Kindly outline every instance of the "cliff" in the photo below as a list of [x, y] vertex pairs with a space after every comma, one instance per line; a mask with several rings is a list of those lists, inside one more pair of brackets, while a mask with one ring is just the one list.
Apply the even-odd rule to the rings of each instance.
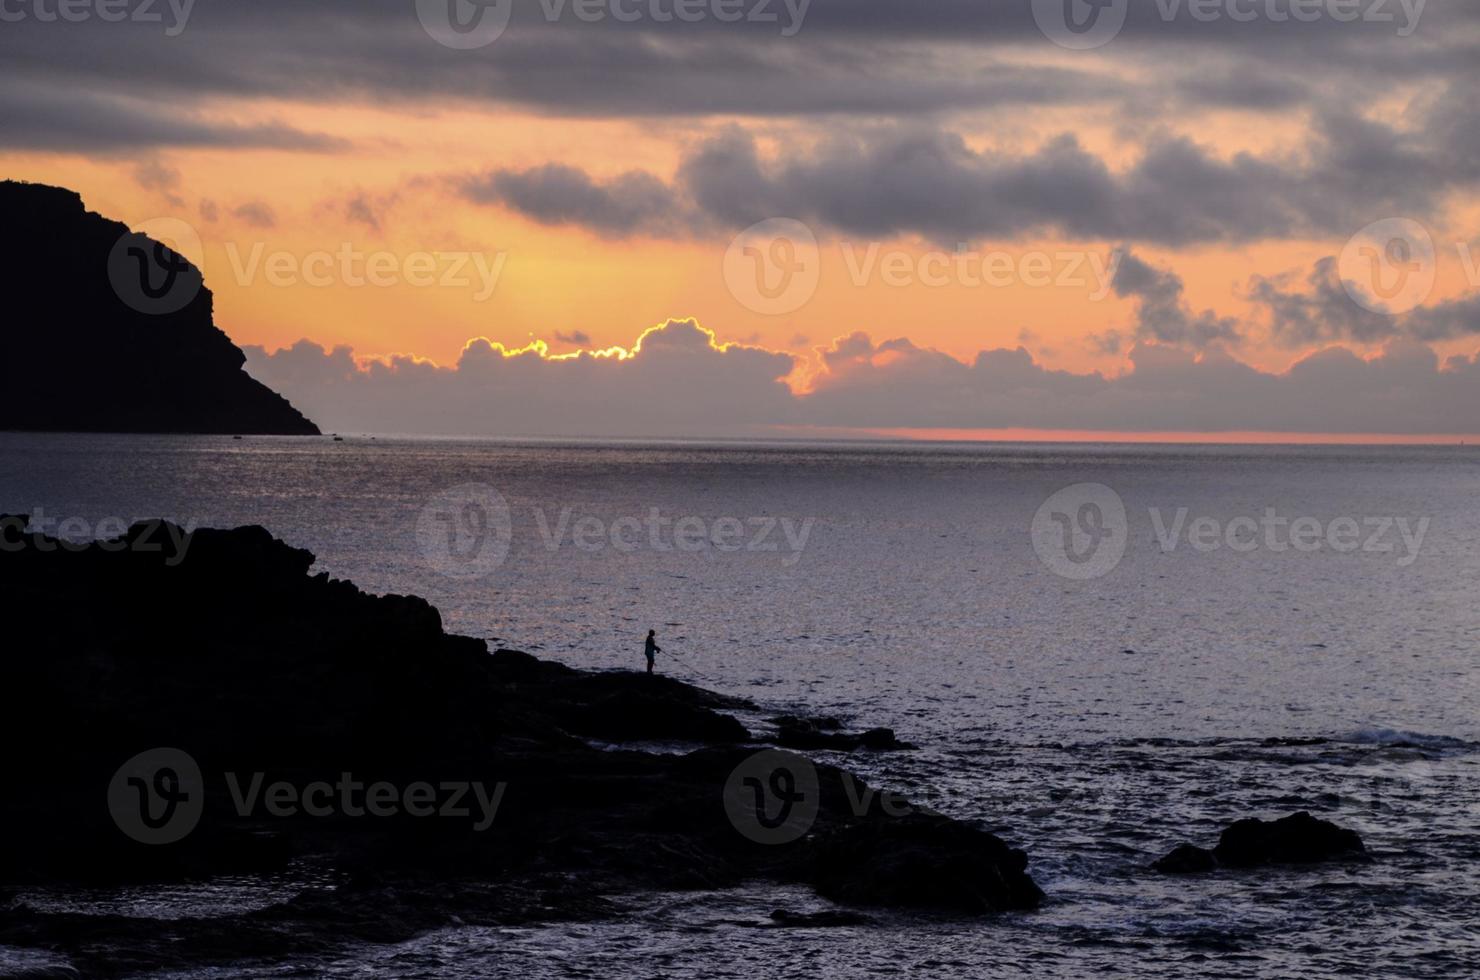
[[0, 284], [6, 308], [0, 327], [6, 353], [0, 361], [0, 430], [318, 435], [320, 430], [286, 400], [244, 372], [245, 355], [213, 322], [212, 295], [198, 269], [180, 255], [119, 223], [87, 210], [77, 192], [52, 186], [0, 181]]

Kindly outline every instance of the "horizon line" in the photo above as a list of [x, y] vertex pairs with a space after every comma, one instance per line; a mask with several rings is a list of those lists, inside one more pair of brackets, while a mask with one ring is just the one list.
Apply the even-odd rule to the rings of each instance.
[[[321, 438], [390, 439], [584, 444], [589, 443], [682, 443], [725, 444], [744, 443], [929, 444], [1162, 445], [1388, 447], [1480, 447], [1480, 434], [1293, 433], [1264, 431], [1205, 432], [1012, 429], [929, 429], [777, 427], [770, 431], [741, 434], [635, 434], [437, 433], [325, 431]], [[241, 434], [248, 438], [276, 438], [299, 439], [313, 437]], [[110, 433], [91, 432], [82, 435], [105, 435]], [[221, 438], [221, 434], [198, 434]]]

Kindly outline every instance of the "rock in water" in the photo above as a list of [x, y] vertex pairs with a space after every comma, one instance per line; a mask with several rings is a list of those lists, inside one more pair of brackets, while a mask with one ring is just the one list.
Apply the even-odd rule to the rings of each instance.
[[1314, 817], [1308, 812], [1303, 811], [1274, 821], [1265, 821], [1255, 818], [1240, 820], [1224, 830], [1216, 847], [1212, 851], [1189, 844], [1180, 845], [1151, 866], [1154, 870], [1169, 874], [1184, 874], [1211, 871], [1219, 867], [1250, 868], [1268, 865], [1306, 865], [1333, 861], [1370, 860], [1361, 838], [1353, 831]]
[[990, 833], [934, 815], [919, 814], [887, 821], [876, 821], [848, 828], [817, 844], [815, 883], [819, 893], [834, 900], [852, 904], [931, 908], [974, 914], [1036, 908], [1045, 896], [1027, 873], [1027, 855]]
[[899, 740], [893, 730], [885, 727], [873, 728], [858, 734], [844, 733], [840, 721], [832, 717], [814, 718], [789, 715], [770, 719], [777, 727], [776, 744], [793, 749], [827, 749], [846, 751], [862, 748], [877, 751], [901, 750], [915, 748], [910, 743]]
[[1314, 817], [1308, 812], [1303, 811], [1277, 820], [1268, 822], [1253, 818], [1238, 821], [1223, 831], [1214, 853], [1220, 863], [1230, 867], [1251, 867], [1268, 864], [1310, 864], [1330, 861], [1367, 859], [1368, 855], [1360, 837], [1353, 831]]
[[[245, 355], [212, 321], [212, 296], [199, 269], [185, 257], [154, 240], [87, 210], [77, 192], [53, 186], [0, 181], [0, 288], [5, 304], [0, 327], [7, 353], [0, 361], [0, 430], [317, 435], [319, 430], [286, 400], [244, 372]], [[158, 222], [155, 233], [193, 234], [183, 222]]]
[[1152, 868], [1157, 871], [1168, 874], [1179, 874], [1200, 873], [1215, 870], [1219, 865], [1214, 853], [1204, 848], [1188, 844], [1182, 844], [1164, 857], [1153, 863]]

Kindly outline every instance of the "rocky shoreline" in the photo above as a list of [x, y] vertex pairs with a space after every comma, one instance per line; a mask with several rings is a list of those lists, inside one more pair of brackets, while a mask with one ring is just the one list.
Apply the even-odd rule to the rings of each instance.
[[[0, 729], [13, 747], [11, 791], [0, 798], [0, 944], [65, 955], [69, 966], [14, 976], [116, 976], [153, 970], [331, 954], [350, 943], [395, 942], [447, 926], [588, 920], [620, 914], [624, 895], [766, 883], [806, 886], [842, 908], [818, 912], [777, 908], [764, 928], [862, 925], [870, 907], [969, 916], [1036, 909], [1045, 898], [1022, 851], [981, 827], [932, 812], [793, 750], [890, 751], [910, 749], [886, 728], [849, 733], [837, 719], [791, 714], [767, 719], [774, 730], [752, 734], [735, 715], [756, 716], [757, 705], [657, 675], [582, 671], [444, 632], [438, 611], [416, 596], [374, 596], [312, 569], [315, 557], [255, 527], [187, 532], [163, 522], [138, 523], [120, 538], [77, 545], [30, 531], [23, 515], [0, 515], [0, 593], [6, 597], [7, 646], [0, 660]], [[1371, 860], [1357, 834], [1303, 812], [1272, 821], [1240, 820], [1210, 850], [1184, 843], [1146, 870], [1173, 875]], [[208, 884], [227, 875], [281, 876], [304, 884], [262, 908], [165, 918], [47, 909], [25, 899], [37, 889]]]
[[[973, 915], [1036, 908], [1043, 898], [1022, 851], [980, 828], [914, 807], [843, 770], [806, 759], [782, 745], [902, 747], [885, 729], [850, 737], [832, 723], [788, 718], [770, 742], [757, 739], [729, 712], [754, 706], [667, 678], [625, 672], [587, 673], [444, 632], [437, 610], [415, 596], [372, 596], [311, 569], [315, 558], [255, 527], [185, 533], [157, 522], [135, 525], [122, 538], [79, 545], [28, 532], [24, 516], [0, 516], [0, 594], [7, 596], [8, 653], [0, 658], [1, 724], [10, 745], [25, 745], [0, 811], [8, 845], [0, 860], [1, 944], [59, 951], [87, 975], [110, 976], [143, 970], [303, 954], [353, 941], [390, 942], [450, 924], [501, 924], [602, 916], [612, 896], [648, 890], [728, 887], [755, 881], [802, 884], [839, 903]], [[198, 882], [229, 873], [271, 873], [291, 868], [331, 871], [336, 883], [245, 914], [168, 921], [41, 911], [14, 897], [39, 884]], [[778, 926], [816, 921], [778, 909]]]

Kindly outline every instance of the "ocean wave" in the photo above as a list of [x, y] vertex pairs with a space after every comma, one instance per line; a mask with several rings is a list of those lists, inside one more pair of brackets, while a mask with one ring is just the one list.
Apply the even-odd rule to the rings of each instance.
[[1469, 752], [1480, 748], [1480, 744], [1451, 736], [1435, 735], [1385, 728], [1366, 727], [1334, 738], [1333, 741], [1354, 744], [1396, 748], [1414, 748], [1440, 752]]

